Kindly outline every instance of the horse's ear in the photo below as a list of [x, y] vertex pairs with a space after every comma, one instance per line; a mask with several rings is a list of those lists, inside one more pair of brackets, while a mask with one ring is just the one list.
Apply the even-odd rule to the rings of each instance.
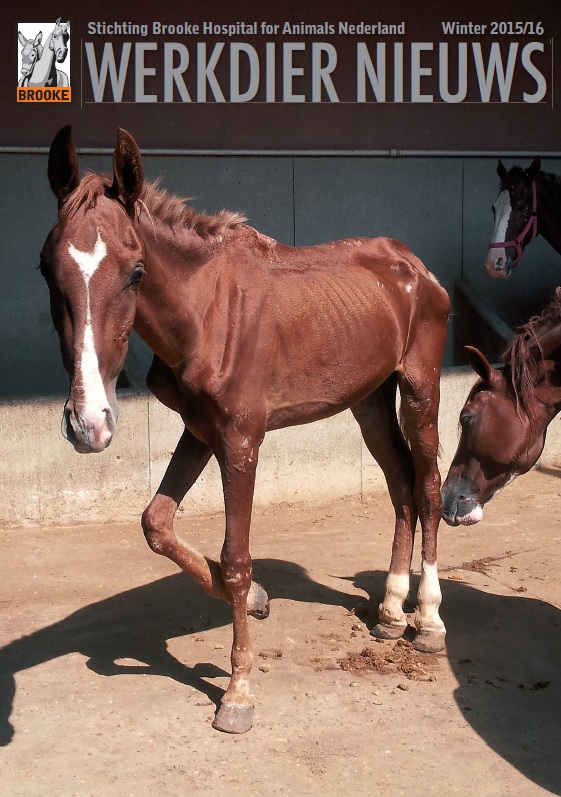
[[128, 204], [133, 203], [140, 195], [144, 182], [144, 173], [142, 159], [137, 143], [131, 135], [123, 129], [119, 128], [117, 132], [117, 143], [113, 157], [113, 167], [114, 177], [111, 191], [116, 196], [120, 197]]
[[27, 38], [19, 31], [18, 32], [18, 39], [23, 48], [28, 42]]
[[508, 171], [501, 160], [502, 159], [498, 159], [497, 169], [497, 173], [502, 182], [506, 176]]
[[490, 383], [494, 381], [500, 373], [491, 366], [487, 359], [477, 348], [470, 346], [464, 346], [465, 350], [467, 354], [470, 365], [480, 378], [485, 382]]
[[528, 176], [532, 181], [541, 170], [541, 159], [538, 155], [532, 162], [530, 166], [527, 171]]
[[67, 125], [58, 132], [53, 140], [50, 148], [48, 164], [48, 177], [51, 189], [59, 201], [64, 200], [77, 186], [79, 182], [78, 157], [71, 135], [71, 126]]

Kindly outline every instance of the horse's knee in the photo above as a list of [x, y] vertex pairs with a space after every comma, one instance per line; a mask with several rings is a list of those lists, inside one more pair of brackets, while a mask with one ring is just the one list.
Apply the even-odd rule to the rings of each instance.
[[150, 506], [143, 512], [141, 522], [145, 538], [151, 550], [161, 555], [168, 555], [169, 550], [175, 536], [173, 530], [168, 528], [163, 523], [159, 522], [155, 513]]

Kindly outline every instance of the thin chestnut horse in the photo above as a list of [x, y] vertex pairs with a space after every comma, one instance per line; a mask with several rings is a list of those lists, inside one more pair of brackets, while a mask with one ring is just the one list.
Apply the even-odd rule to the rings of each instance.
[[542, 171], [540, 157], [534, 159], [527, 170], [517, 165], [507, 170], [501, 160], [498, 161], [497, 172], [500, 178], [499, 196], [492, 207], [495, 219], [495, 226], [485, 265], [488, 272], [492, 277], [507, 278], [514, 268], [521, 263], [525, 249], [540, 233], [557, 252], [561, 254], [561, 178], [555, 174]]
[[459, 445], [442, 490], [443, 518], [451, 525], [470, 525], [482, 519], [484, 505], [515, 478], [530, 470], [543, 450], [548, 425], [561, 409], [561, 288], [557, 288], [554, 298], [541, 315], [534, 317], [520, 329], [503, 353], [504, 368], [494, 369], [481, 352], [471, 347], [466, 347], [470, 361], [479, 378], [470, 393], [460, 415], [461, 433]]
[[[58, 219], [41, 253], [41, 270], [49, 286], [52, 318], [59, 335], [64, 363], [71, 382], [63, 417], [63, 433], [79, 452], [101, 452], [111, 443], [117, 420], [116, 381], [124, 362], [130, 330], [134, 328], [156, 354], [147, 378], [148, 387], [163, 403], [181, 415], [186, 427], [155, 497], [143, 514], [142, 524], [149, 546], [191, 574], [209, 594], [231, 603], [233, 615], [232, 676], [213, 726], [232, 733], [246, 732], [252, 725], [253, 705], [248, 686], [252, 660], [248, 615], [267, 617], [268, 599], [264, 589], [252, 581], [249, 535], [255, 477], [260, 446], [267, 431], [325, 418], [350, 407], [370, 450], [384, 470], [396, 516], [394, 544], [377, 634], [398, 639], [407, 627], [402, 603], [407, 595], [415, 526], [420, 517], [423, 544], [416, 645], [424, 651], [443, 648], [445, 629], [437, 611], [441, 601], [436, 562], [437, 531], [440, 518], [440, 478], [437, 466], [439, 381], [449, 308], [449, 297], [425, 267], [403, 244], [387, 239], [353, 239], [304, 248], [285, 246], [249, 227], [241, 215], [223, 211], [214, 216], [200, 215], [178, 198], [144, 180], [141, 155], [133, 137], [119, 129], [111, 176], [90, 173], [79, 179], [77, 154], [67, 126], [52, 141], [48, 170], [51, 187], [59, 202]], [[220, 563], [209, 560], [177, 537], [172, 527], [176, 509], [213, 454], [220, 465], [224, 493], [226, 528]], [[401, 432], [394, 408], [397, 384], [410, 445]]]

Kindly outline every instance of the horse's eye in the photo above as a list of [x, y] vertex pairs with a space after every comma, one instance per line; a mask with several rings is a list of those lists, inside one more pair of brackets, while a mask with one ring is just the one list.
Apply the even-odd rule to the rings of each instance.
[[516, 205], [516, 211], [519, 212], [523, 212], [525, 209], [525, 203], [521, 202]]
[[134, 287], [138, 286], [145, 272], [142, 264], [137, 264], [130, 278], [129, 283], [130, 286]]
[[460, 424], [463, 426], [468, 425], [473, 420], [473, 416], [468, 412], [466, 411], [462, 411], [460, 415]]
[[44, 279], [48, 281], [49, 274], [48, 273], [48, 269], [45, 262], [41, 260], [38, 269], [41, 275]]

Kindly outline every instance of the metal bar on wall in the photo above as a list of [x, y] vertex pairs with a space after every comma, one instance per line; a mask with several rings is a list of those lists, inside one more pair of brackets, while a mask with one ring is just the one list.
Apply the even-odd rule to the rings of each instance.
[[[388, 157], [392, 158], [409, 157], [454, 157], [481, 158], [490, 157], [513, 158], [531, 158], [537, 155], [546, 158], [561, 158], [561, 151], [529, 151], [487, 150], [478, 151], [468, 150], [401, 150], [397, 149], [383, 150], [270, 150], [263, 149], [247, 150], [229, 149], [225, 150], [207, 149], [198, 150], [186, 149], [142, 148], [143, 156], [197, 157]], [[41, 155], [48, 155], [49, 147], [32, 147], [0, 146], [0, 154]], [[108, 156], [113, 154], [113, 148], [77, 147], [79, 154]]]

